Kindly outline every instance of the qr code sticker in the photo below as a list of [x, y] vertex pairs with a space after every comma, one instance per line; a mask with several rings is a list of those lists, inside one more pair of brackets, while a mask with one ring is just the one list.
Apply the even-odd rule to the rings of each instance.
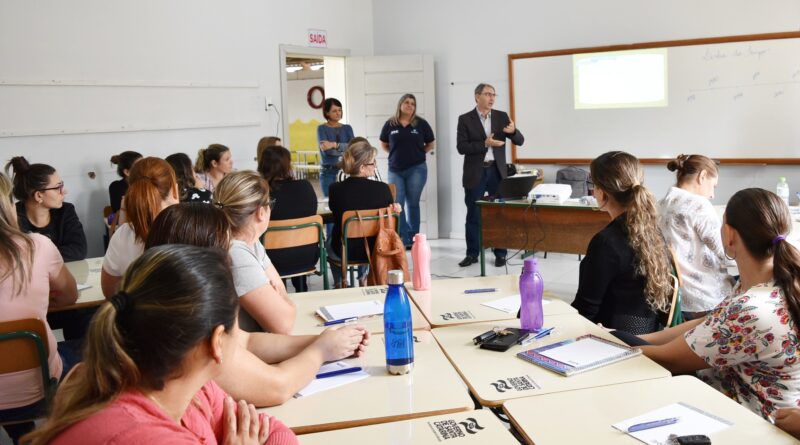
[[502, 393], [509, 391], [525, 391], [537, 389], [540, 389], [540, 386], [528, 376], [510, 377], [493, 382], [489, 384], [494, 387], [497, 392]]
[[378, 295], [387, 293], [388, 289], [388, 287], [369, 287], [363, 289], [362, 292], [365, 295]]
[[442, 421], [428, 422], [431, 426], [436, 436], [440, 441], [457, 438], [465, 436], [463, 430], [455, 420], [444, 420]]
[[468, 320], [475, 319], [475, 316], [469, 311], [458, 311], [454, 312], [449, 312], [441, 314], [440, 315], [444, 321], [453, 320]]

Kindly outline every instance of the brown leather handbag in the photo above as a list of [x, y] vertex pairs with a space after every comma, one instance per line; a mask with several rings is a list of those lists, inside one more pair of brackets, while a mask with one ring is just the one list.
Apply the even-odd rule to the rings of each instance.
[[[379, 227], [372, 254], [369, 251], [369, 245], [365, 236], [364, 244], [370, 266], [367, 281], [367, 285], [387, 285], [388, 274], [389, 270], [402, 270], [405, 282], [410, 280], [405, 247], [395, 228], [395, 221], [392, 217], [391, 205], [388, 209], [379, 209], [378, 216]], [[364, 223], [360, 213], [356, 212], [360, 224]]]

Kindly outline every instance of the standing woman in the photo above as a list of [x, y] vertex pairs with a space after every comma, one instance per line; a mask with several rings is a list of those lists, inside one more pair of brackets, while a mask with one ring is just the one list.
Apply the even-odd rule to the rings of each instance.
[[116, 293], [119, 282], [130, 264], [142, 253], [152, 223], [160, 211], [169, 206], [179, 202], [179, 194], [175, 174], [169, 163], [157, 157], [146, 157], [135, 163], [129, 174], [129, 188], [126, 195], [127, 221], [114, 232], [103, 260], [101, 275], [101, 285], [103, 293], [107, 298]]
[[25, 157], [13, 157], [6, 166], [6, 172], [13, 168], [14, 197], [18, 200], [16, 207], [19, 229], [26, 233], [39, 233], [49, 238], [58, 249], [64, 261], [73, 261], [85, 259], [87, 254], [87, 245], [85, 233], [73, 205], [64, 201], [67, 192], [61, 177], [52, 166], [44, 164], [29, 164]]
[[126, 273], [119, 292], [100, 308], [91, 323], [83, 362], [59, 388], [49, 418], [40, 428], [22, 439], [25, 444], [140, 444], [153, 443], [210, 444], [297, 444], [297, 437], [278, 420], [259, 413], [244, 401], [235, 402], [212, 380], [224, 372], [224, 364], [236, 359], [238, 331], [235, 326], [238, 307], [226, 253], [222, 250], [178, 245], [152, 248], [136, 261]]
[[108, 187], [111, 208], [113, 213], [116, 213], [120, 210], [123, 197], [127, 191], [129, 185], [127, 180], [130, 170], [135, 162], [143, 157], [140, 153], [133, 151], [125, 151], [117, 155], [111, 157], [110, 162], [117, 165], [117, 173], [121, 179], [112, 182]]
[[426, 154], [432, 151], [434, 147], [434, 133], [427, 121], [416, 115], [416, 97], [412, 94], [405, 94], [399, 100], [395, 114], [384, 125], [380, 135], [381, 146], [389, 155], [389, 184], [396, 184], [396, 199], [399, 204], [405, 207], [405, 216], [401, 215], [400, 220], [400, 234], [407, 248], [411, 246], [414, 236], [419, 232], [420, 220], [420, 203], [421, 195], [427, 179]]
[[667, 168], [671, 171], [676, 171], [677, 183], [659, 203], [659, 226], [667, 242], [675, 251], [675, 260], [682, 273], [681, 306], [685, 319], [689, 320], [703, 316], [731, 293], [733, 279], [727, 272], [726, 261], [720, 234], [721, 220], [710, 201], [714, 196], [714, 190], [718, 182], [718, 167], [710, 158], [700, 155], [682, 155], [668, 163]]
[[323, 103], [323, 116], [327, 121], [318, 127], [317, 134], [319, 147], [321, 155], [321, 166], [320, 183], [324, 197], [328, 197], [330, 185], [334, 183], [339, 169], [338, 164], [347, 147], [348, 142], [355, 136], [351, 125], [339, 123], [343, 115], [342, 103], [334, 98], [327, 98]]
[[195, 169], [201, 182], [200, 188], [205, 189], [213, 193], [217, 185], [223, 177], [233, 171], [233, 163], [230, 149], [224, 145], [218, 144], [212, 144], [205, 148], [199, 150], [195, 165]]
[[606, 327], [636, 334], [646, 334], [660, 329], [659, 313], [668, 309], [673, 291], [668, 250], [657, 224], [656, 200], [643, 185], [643, 172], [637, 158], [625, 152], [613, 151], [602, 155], [591, 162], [590, 168], [595, 187], [594, 192], [599, 208], [610, 214], [612, 221], [592, 238], [585, 256], [580, 265], [578, 290], [573, 305], [582, 316]]

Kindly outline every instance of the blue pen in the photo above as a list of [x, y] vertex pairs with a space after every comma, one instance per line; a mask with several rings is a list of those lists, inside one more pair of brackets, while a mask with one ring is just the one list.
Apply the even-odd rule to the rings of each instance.
[[316, 377], [318, 379], [332, 377], [345, 374], [357, 372], [363, 369], [360, 367], [352, 367], [354, 368], [349, 368], [336, 370], [317, 374]]
[[494, 292], [498, 289], [494, 288], [479, 288], [475, 289], [468, 289], [464, 290], [464, 293], [466, 294], [479, 293], [483, 293]]
[[550, 327], [550, 328], [545, 329], [535, 334], [534, 338], [536, 339], [540, 339], [550, 334], [554, 329], [554, 327]]
[[679, 421], [679, 417], [670, 418], [664, 419], [641, 423], [630, 426], [627, 431], [630, 433], [669, 425], [675, 424]]
[[327, 321], [323, 323], [323, 326], [329, 326], [333, 325], [346, 323], [359, 320], [358, 319], [358, 317], [351, 317], [349, 318], [339, 319]]

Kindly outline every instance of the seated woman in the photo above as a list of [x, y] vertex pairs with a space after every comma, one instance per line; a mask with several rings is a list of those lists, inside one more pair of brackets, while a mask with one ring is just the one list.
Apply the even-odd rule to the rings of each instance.
[[125, 151], [117, 155], [112, 156], [110, 160], [113, 164], [117, 165], [117, 173], [121, 179], [112, 182], [108, 187], [111, 208], [113, 213], [119, 212], [121, 206], [122, 200], [127, 191], [129, 185], [127, 179], [134, 163], [143, 157], [140, 153], [133, 151]]
[[[369, 334], [362, 326], [356, 325], [324, 330], [320, 335], [304, 336], [293, 336], [265, 333], [251, 333], [244, 331], [237, 334], [239, 348], [228, 368], [233, 372], [225, 372], [214, 379], [222, 389], [236, 398], [243, 397], [258, 406], [272, 406], [282, 404], [313, 380], [323, 362], [339, 360], [354, 355], [359, 356], [368, 343]], [[217, 207], [196, 203], [182, 203], [169, 207], [161, 212], [154, 222], [146, 244], [146, 249], [163, 244], [184, 244], [228, 250], [230, 241], [230, 224], [224, 212]]]
[[[307, 217], [317, 214], [317, 198], [312, 185], [306, 180], [293, 178], [291, 166], [291, 154], [288, 149], [281, 146], [267, 146], [261, 153], [261, 160], [258, 166], [258, 170], [262, 177], [268, 181], [271, 195], [275, 201], [275, 205], [271, 212], [270, 221], [283, 220]], [[314, 268], [319, 258], [319, 249], [317, 244], [312, 244], [292, 248], [268, 250], [267, 253], [279, 275], [288, 275], [307, 271]], [[291, 280], [296, 292], [306, 292], [308, 289], [306, 276], [291, 277]]]
[[120, 226], [113, 235], [103, 260], [101, 275], [101, 285], [104, 296], [109, 297], [115, 293], [118, 285], [127, 268], [142, 252], [152, 222], [161, 210], [170, 205], [178, 203], [178, 190], [174, 172], [170, 165], [165, 160], [154, 157], [147, 157], [135, 163], [129, 174], [129, 189], [126, 195], [126, 204], [128, 221]]
[[733, 278], [729, 275], [720, 237], [721, 223], [716, 211], [710, 201], [714, 196], [714, 190], [718, 181], [718, 171], [716, 163], [707, 157], [700, 155], [679, 155], [676, 159], [669, 162], [667, 166], [669, 170], [677, 172], [677, 183], [659, 203], [659, 226], [667, 242], [675, 251], [675, 260], [682, 273], [681, 307], [687, 320], [702, 317], [730, 293], [733, 285]]
[[219, 184], [214, 193], [214, 204], [221, 208], [230, 220], [233, 238], [230, 248], [234, 281], [242, 309], [239, 319], [240, 328], [247, 331], [264, 331], [281, 334], [289, 334], [294, 326], [295, 314], [295, 305], [288, 297], [285, 287], [278, 273], [266, 253], [260, 238], [268, 226], [274, 200], [270, 199], [268, 183], [258, 173], [251, 171], [239, 171], [226, 176]]
[[233, 171], [233, 163], [230, 149], [224, 145], [218, 144], [212, 144], [205, 148], [199, 150], [195, 165], [195, 169], [199, 180], [200, 187], [213, 193], [217, 185], [222, 179], [226, 175]]
[[265, 136], [260, 139], [257, 145], [256, 160], [257, 165], [260, 165], [261, 161], [261, 157], [263, 152], [267, 147], [275, 146], [279, 146], [283, 143], [279, 137], [271, 136]]
[[640, 336], [653, 346], [642, 346], [643, 353], [674, 373], [697, 372], [702, 379], [752, 411], [766, 418], [779, 408], [796, 407], [800, 396], [800, 348], [796, 330], [800, 322], [800, 252], [784, 239], [793, 226], [789, 210], [783, 201], [773, 193], [762, 189], [750, 188], [738, 192], [729, 200], [723, 219], [721, 238], [725, 254], [735, 259], [741, 278], [729, 295], [706, 316], [657, 333]]
[[[69, 305], [76, 301], [78, 292], [75, 280], [64, 264], [61, 255], [51, 241], [38, 233], [27, 235], [19, 230], [14, 206], [10, 198], [12, 190], [11, 181], [0, 172], [0, 322], [32, 318], [46, 320], [48, 308]], [[0, 423], [32, 418], [46, 414], [45, 395], [42, 390], [42, 378], [39, 368], [0, 375]], [[48, 363], [51, 378], [61, 379], [78, 360], [77, 352], [65, 347], [63, 343], [57, 343], [50, 326], [45, 322], [47, 331]], [[4, 427], [15, 444], [21, 436], [34, 428], [33, 422], [4, 425]], [[14, 360], [4, 356], [2, 360]]]
[[199, 181], [194, 172], [192, 166], [189, 156], [184, 153], [175, 153], [164, 158], [172, 167], [176, 175], [181, 202], [200, 202], [208, 204], [212, 202], [211, 192], [198, 186]]
[[120, 291], [99, 309], [91, 324], [84, 361], [59, 388], [50, 417], [42, 427], [24, 438], [28, 444], [183, 443], [299, 443], [293, 433], [278, 420], [256, 412], [255, 407], [242, 400], [237, 404], [211, 380], [224, 372], [229, 363], [235, 359], [238, 342], [236, 324], [238, 306], [225, 251], [187, 246], [161, 246], [148, 251], [133, 263], [126, 273]]
[[[356, 143], [364, 142], [368, 143], [369, 142], [367, 138], [359, 136], [356, 136], [349, 141], [347, 145], [348, 149], [352, 145]], [[337, 174], [336, 178], [336, 182], [342, 182], [350, 176], [340, 168]], [[374, 171], [374, 175], [368, 178], [377, 181], [385, 182], [381, 176], [377, 165]]]
[[13, 168], [14, 197], [18, 200], [16, 210], [19, 229], [26, 233], [39, 233], [49, 238], [58, 249], [64, 261], [75, 261], [85, 259], [87, 254], [87, 243], [84, 231], [73, 205], [64, 201], [67, 192], [60, 176], [53, 167], [45, 164], [29, 164], [24, 157], [13, 157], [6, 166], [6, 172]]
[[637, 158], [625, 152], [616, 151], [606, 153], [592, 161], [590, 168], [595, 187], [594, 192], [599, 207], [609, 213], [613, 221], [592, 238], [580, 266], [578, 290], [573, 305], [583, 316], [606, 327], [637, 334], [653, 332], [661, 328], [659, 312], [667, 311], [673, 293], [668, 250], [658, 227], [655, 200], [651, 193], [642, 185], [643, 173]]
[[[350, 210], [363, 210], [385, 208], [393, 204], [393, 200], [388, 184], [367, 179], [375, 175], [377, 150], [367, 142], [357, 142], [348, 147], [342, 158], [342, 169], [350, 176], [342, 182], [335, 183], [330, 186], [329, 204], [333, 217], [333, 226], [328, 247], [328, 257], [338, 262], [342, 254], [342, 229], [341, 220], [344, 213]], [[348, 262], [367, 261], [363, 239], [348, 240]], [[340, 287], [342, 282], [342, 273], [339, 267], [332, 265], [331, 270], [335, 287]], [[360, 265], [358, 277], [360, 284], [364, 287], [368, 268]], [[399, 206], [395, 206], [395, 211], [399, 211]]]

